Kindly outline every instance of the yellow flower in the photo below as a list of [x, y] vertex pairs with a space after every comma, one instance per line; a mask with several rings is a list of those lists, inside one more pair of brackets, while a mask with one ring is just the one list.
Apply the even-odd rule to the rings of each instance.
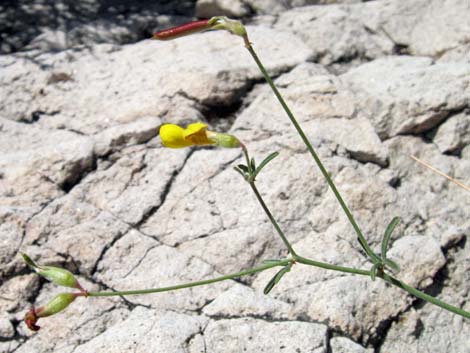
[[185, 129], [177, 125], [171, 124], [165, 124], [160, 127], [160, 137], [164, 146], [172, 148], [181, 148], [196, 145], [213, 145], [230, 148], [239, 147], [241, 143], [234, 136], [227, 134], [207, 131], [207, 125], [200, 122], [199, 122], [188, 125]]

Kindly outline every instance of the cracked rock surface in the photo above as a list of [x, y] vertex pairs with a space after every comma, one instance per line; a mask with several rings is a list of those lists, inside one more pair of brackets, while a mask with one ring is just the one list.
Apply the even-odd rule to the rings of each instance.
[[23, 251], [40, 263], [68, 268], [89, 291], [107, 291], [168, 286], [216, 277], [260, 265], [263, 260], [285, 257], [287, 252], [247, 184], [232, 168], [243, 161], [241, 150], [203, 147], [176, 150], [163, 148], [157, 132], [162, 123], [206, 122], [212, 130], [228, 131], [241, 139], [258, 162], [274, 150], [280, 153], [256, 178], [259, 191], [299, 255], [342, 266], [370, 269], [353, 230], [303, 144], [239, 38], [224, 32], [206, 32], [166, 43], [147, 40], [152, 30], [219, 13], [243, 19], [255, 48], [333, 178], [372, 247], [378, 252], [386, 226], [395, 215], [402, 219], [392, 236], [388, 256], [401, 266], [398, 278], [451, 304], [470, 311], [470, 193], [409, 158], [413, 155], [466, 185], [470, 185], [470, 5], [467, 0], [285, 1], [127, 1], [91, 0], [84, 2], [37, 0], [29, 1], [5, 1], [0, 4], [0, 303], [0, 353], [155, 352], [240, 352], [359, 353], [430, 352], [469, 353], [470, 322], [377, 280], [295, 264], [267, 296], [262, 291], [277, 269], [207, 286], [142, 296], [78, 299], [62, 313], [39, 320], [42, 330], [33, 334], [21, 320], [32, 305], [39, 307], [64, 290], [34, 275], [20, 259]]

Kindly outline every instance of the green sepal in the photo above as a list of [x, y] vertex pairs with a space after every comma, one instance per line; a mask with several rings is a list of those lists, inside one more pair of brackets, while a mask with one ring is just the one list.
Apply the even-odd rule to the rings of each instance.
[[73, 274], [69, 271], [65, 269], [57, 267], [51, 266], [44, 266], [36, 264], [28, 255], [22, 253], [21, 255], [28, 266], [29, 266], [39, 275], [56, 284], [61, 286], [83, 290], [79, 283]]
[[383, 261], [385, 261], [388, 248], [388, 245], [392, 234], [395, 228], [400, 221], [400, 217], [394, 217], [387, 227], [385, 232], [384, 235], [381, 246], [381, 257]]
[[72, 293], [62, 293], [57, 295], [49, 302], [42, 308], [38, 308], [37, 313], [37, 317], [47, 317], [55, 314], [60, 312], [70, 305], [76, 298], [78, 294]]
[[223, 29], [221, 30], [226, 30], [230, 32], [235, 35], [241, 36], [243, 37], [247, 35], [246, 29], [240, 21], [230, 19], [225, 16], [216, 16], [209, 19], [208, 23], [211, 27], [209, 28], [216, 30]]

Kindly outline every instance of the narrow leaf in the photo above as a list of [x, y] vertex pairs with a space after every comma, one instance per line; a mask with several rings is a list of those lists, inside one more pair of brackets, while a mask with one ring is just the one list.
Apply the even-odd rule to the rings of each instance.
[[250, 163], [251, 168], [251, 172], [254, 172], [256, 169], [256, 165], [254, 157], [252, 157]]
[[269, 162], [279, 155], [279, 152], [273, 152], [264, 159], [256, 169], [254, 173], [254, 176], [256, 176]]
[[280, 262], [280, 260], [274, 259], [266, 259], [261, 262], [264, 264], [276, 264]]
[[377, 273], [377, 272], [379, 265], [378, 263], [375, 263], [372, 267], [370, 271], [370, 274], [372, 281], [376, 281], [375, 280]]
[[387, 227], [384, 236], [381, 247], [381, 256], [383, 260], [385, 260], [389, 242], [394, 229], [400, 221], [400, 217], [394, 217]]
[[274, 275], [265, 287], [263, 291], [264, 294], [267, 295], [287, 272], [289, 272], [291, 267], [292, 266], [288, 265], [284, 267]]
[[238, 164], [240, 165], [236, 166], [246, 173], [249, 170], [247, 166], [243, 164]]
[[271, 290], [272, 290], [275, 285], [275, 277], [273, 277], [267, 284], [264, 289], [263, 292], [265, 295], [269, 294]]
[[236, 167], [234, 167], [234, 170], [238, 172], [243, 178], [247, 178], [245, 176], [245, 173], [243, 171]]
[[[371, 257], [370, 255], [371, 261], [375, 264], [379, 264], [382, 262], [380, 257], [374, 253], [372, 253]], [[367, 256], [368, 254], [367, 249], [365, 244], [361, 241], [361, 238], [357, 237], [357, 239], [359, 243], [364, 251]]]

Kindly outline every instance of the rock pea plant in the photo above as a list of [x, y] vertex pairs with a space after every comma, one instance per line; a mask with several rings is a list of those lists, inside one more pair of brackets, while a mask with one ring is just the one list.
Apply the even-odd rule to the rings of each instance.
[[296, 264], [319, 267], [324, 269], [370, 277], [372, 281], [380, 279], [409, 293], [418, 298], [431, 303], [460, 316], [470, 318], [470, 313], [460, 308], [447, 303], [425, 293], [405, 283], [396, 277], [400, 269], [396, 263], [386, 256], [391, 236], [400, 219], [395, 216], [385, 229], [380, 254], [373, 251], [321, 160], [263, 65], [250, 41], [246, 30], [241, 22], [220, 16], [205, 20], [197, 21], [154, 33], [153, 40], [169, 40], [207, 30], [225, 30], [242, 38], [247, 49], [302, 140], [343, 210], [355, 232], [359, 243], [371, 264], [369, 269], [365, 269], [333, 265], [304, 257], [293, 247], [263, 199], [256, 186], [256, 178], [266, 165], [277, 156], [277, 152], [269, 154], [261, 163], [257, 164], [254, 158], [250, 158], [249, 152], [246, 146], [233, 135], [206, 130], [209, 126], [200, 122], [192, 123], [185, 128], [172, 124], [165, 124], [160, 127], [160, 136], [163, 145], [170, 148], [183, 148], [193, 146], [205, 145], [228, 148], [241, 148], [246, 163], [237, 165], [234, 169], [241, 175], [251, 188], [263, 210], [287, 249], [289, 254], [286, 258], [265, 260], [259, 266], [219, 277], [166, 287], [120, 291], [111, 291], [89, 292], [82, 287], [70, 272], [56, 267], [36, 265], [27, 255], [23, 254], [24, 260], [35, 272], [58, 285], [77, 289], [79, 292], [59, 294], [43, 307], [30, 309], [24, 318], [28, 327], [35, 331], [39, 329], [37, 322], [39, 318], [49, 316], [62, 311], [78, 297], [98, 297], [140, 295], [171, 291], [210, 284], [260, 272], [276, 267], [280, 269], [265, 286], [263, 294], [268, 294], [281, 279]]

